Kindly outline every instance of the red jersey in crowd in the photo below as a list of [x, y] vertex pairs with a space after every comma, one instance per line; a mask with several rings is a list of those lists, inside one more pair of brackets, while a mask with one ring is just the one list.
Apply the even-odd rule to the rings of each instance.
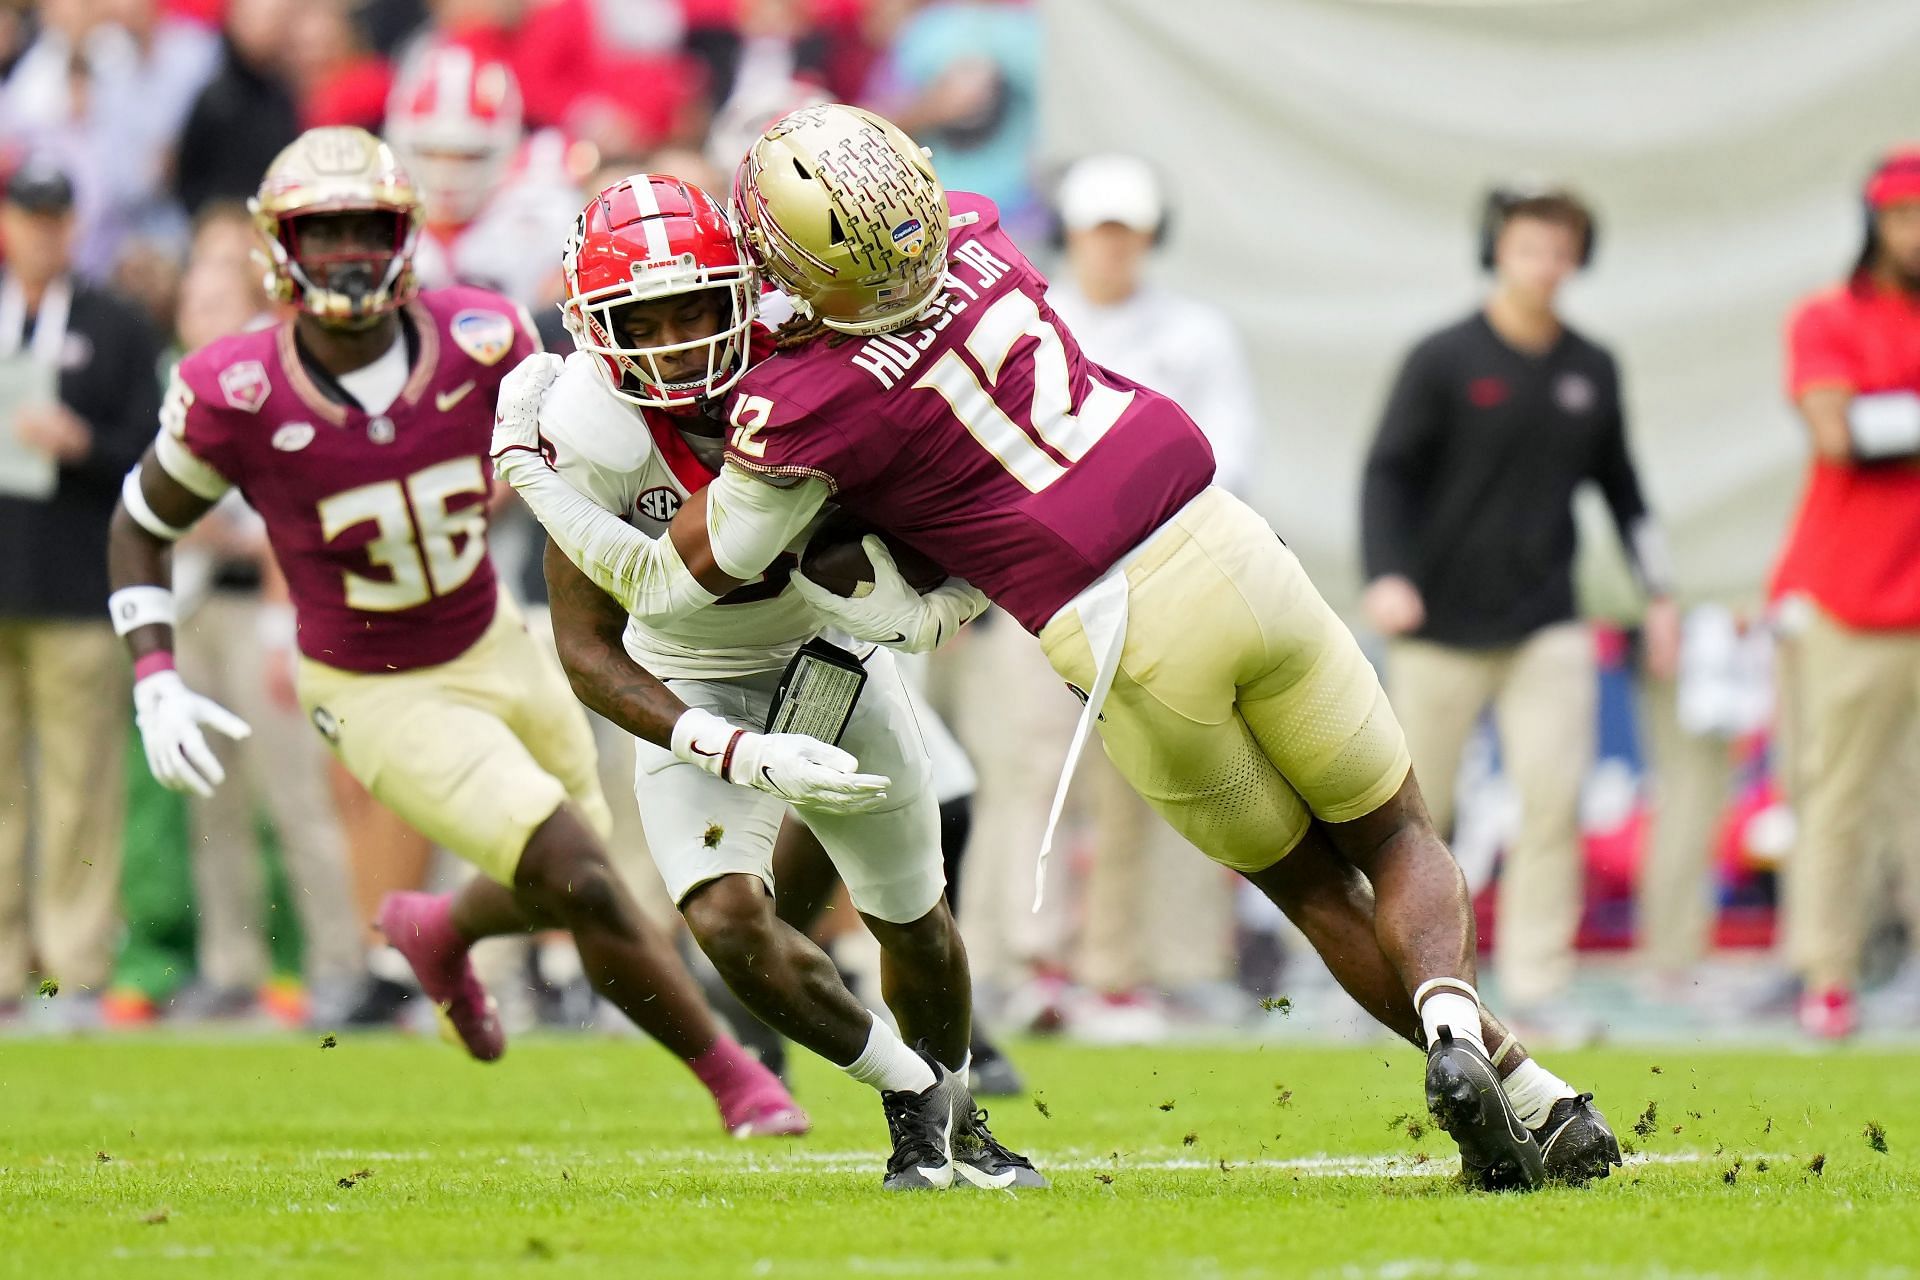
[[[1845, 625], [1865, 629], [1920, 628], [1920, 463], [1902, 462], [1864, 466], [1817, 458], [1772, 582], [1775, 597], [1802, 592]], [[1920, 298], [1861, 279], [1807, 299], [1794, 313], [1788, 327], [1788, 394], [1796, 402], [1811, 389], [1840, 386], [1858, 394], [1903, 391], [1920, 393]]]

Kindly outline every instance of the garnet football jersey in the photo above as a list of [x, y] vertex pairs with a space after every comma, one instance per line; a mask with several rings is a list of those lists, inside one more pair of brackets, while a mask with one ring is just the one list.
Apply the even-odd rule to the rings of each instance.
[[1205, 437], [1175, 402], [1089, 361], [1045, 302], [1046, 281], [1000, 229], [996, 207], [981, 196], [949, 192], [954, 223], [945, 286], [921, 325], [897, 333], [852, 340], [818, 340], [755, 365], [734, 390], [729, 407], [728, 460], [770, 478], [816, 476], [826, 481], [838, 506], [901, 539], [977, 587], [1035, 633], [1063, 606], [1210, 484], [1215, 464]]
[[[574, 353], [542, 401], [540, 429], [556, 471], [576, 490], [652, 537], [661, 537], [685, 500], [713, 480], [722, 442], [716, 437], [708, 460], [702, 460], [669, 413], [621, 401], [607, 386], [590, 355]], [[723, 678], [780, 669], [801, 644], [820, 630], [819, 619], [788, 583], [795, 557], [782, 554], [756, 582], [742, 586], [709, 607], [664, 626], [651, 626], [631, 617], [623, 639], [630, 656], [660, 678]]]
[[403, 313], [412, 333], [412, 372], [398, 399], [383, 413], [371, 414], [326, 395], [297, 351], [292, 322], [219, 340], [186, 357], [176, 369], [164, 402], [156, 455], [170, 475], [203, 498], [237, 487], [265, 522], [270, 544], [293, 597], [301, 654], [329, 666], [363, 673], [405, 670], [447, 662], [475, 643], [495, 617], [499, 592], [485, 542], [492, 414], [502, 376], [539, 347], [524, 312], [503, 297], [474, 288], [423, 292]]

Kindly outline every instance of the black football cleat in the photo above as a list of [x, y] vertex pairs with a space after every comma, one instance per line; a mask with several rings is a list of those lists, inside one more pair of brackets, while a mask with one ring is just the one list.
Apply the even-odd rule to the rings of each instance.
[[954, 1148], [958, 1129], [971, 1114], [971, 1100], [961, 1079], [922, 1052], [936, 1076], [935, 1084], [922, 1091], [881, 1091], [881, 1098], [892, 1144], [882, 1188], [889, 1191], [947, 1189], [954, 1182]]
[[344, 1018], [345, 1025], [353, 1027], [373, 1027], [392, 1026], [411, 1007], [409, 1002], [419, 993], [416, 989], [383, 977], [369, 974], [364, 981], [358, 998], [349, 1009]]
[[1490, 1191], [1538, 1189], [1547, 1179], [1541, 1148], [1514, 1110], [1487, 1055], [1468, 1041], [1455, 1039], [1449, 1028], [1442, 1027], [1430, 1049], [1425, 1085], [1428, 1109], [1437, 1124], [1452, 1136], [1460, 1150], [1463, 1179], [1469, 1187]]
[[1617, 1138], [1598, 1109], [1593, 1105], [1591, 1093], [1583, 1093], [1574, 1097], [1561, 1099], [1554, 1103], [1542, 1125], [1532, 1131], [1542, 1151], [1546, 1173], [1550, 1180], [1576, 1186], [1584, 1185], [1593, 1179], [1609, 1177], [1611, 1167], [1623, 1165], [1622, 1152]]
[[997, 1045], [976, 1031], [971, 1045], [970, 1092], [974, 1097], [1014, 1097], [1025, 1093], [1024, 1082], [1016, 1068]]
[[954, 1132], [954, 1184], [986, 1189], [1045, 1188], [1050, 1185], [1048, 1179], [1037, 1170], [1029, 1159], [1008, 1149], [993, 1136], [987, 1126], [988, 1112], [983, 1109], [970, 1109]]

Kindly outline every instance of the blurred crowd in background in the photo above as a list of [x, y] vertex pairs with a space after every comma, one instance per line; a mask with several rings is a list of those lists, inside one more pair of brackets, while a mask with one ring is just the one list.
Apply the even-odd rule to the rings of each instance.
[[[452, 869], [344, 776], [296, 709], [289, 680], [293, 630], [257, 520], [237, 500], [204, 523], [175, 559], [186, 679], [254, 725], [214, 799], [182, 802], [145, 776], [117, 647], [85, 669], [74, 655], [106, 633], [103, 538], [56, 536], [52, 510], [103, 525], [121, 475], [154, 433], [159, 385], [181, 352], [270, 319], [245, 201], [278, 150], [313, 124], [357, 123], [393, 141], [424, 195], [423, 281], [495, 287], [527, 306], [557, 350], [560, 246], [586, 195], [628, 172], [669, 171], [725, 196], [736, 161], [769, 119], [810, 101], [851, 100], [884, 112], [932, 149], [946, 185], [992, 196], [1028, 252], [1053, 269], [1055, 306], [1092, 357], [1179, 398], [1214, 442], [1223, 486], [1241, 491], [1278, 432], [1261, 417], [1241, 344], [1222, 311], [1156, 283], [1151, 260], [1178, 214], [1148, 158], [1104, 154], [1043, 174], [1037, 160], [1041, 22], [1017, 0], [0, 0], [0, 276], [37, 271], [73, 281], [66, 345], [26, 343], [0, 289], [0, 363], [40, 361], [58, 369], [63, 416], [18, 414], [17, 445], [60, 467], [55, 496], [0, 495], [0, 558], [45, 563], [56, 584], [0, 568], [0, 1030], [272, 1019], [321, 1025], [408, 1016], [400, 978], [367, 926], [382, 893]], [[1858, 865], [1860, 954], [1811, 979], [1795, 962], [1743, 964], [1755, 980], [1715, 978], [1709, 955], [1769, 956], [1794, 819], [1772, 766], [1775, 682], [1767, 629], [1725, 611], [1701, 609], [1634, 633], [1551, 617], [1475, 645], [1522, 646], [1544, 628], [1564, 653], [1543, 717], [1575, 746], [1511, 737], [1506, 670], [1435, 669], [1427, 684], [1460, 704], [1429, 795], [1458, 796], [1450, 823], [1492, 946], [1520, 932], [1500, 909], [1559, 921], [1501, 976], [1540, 979], [1524, 1001], [1526, 1029], [1570, 1040], [1716, 1016], [1760, 1026], [1813, 981], [1848, 992], [1887, 979], [1920, 915], [1914, 797], [1891, 787]], [[1271, 906], [1177, 841], [1098, 758], [1082, 768], [1066, 857], [1055, 859], [1045, 912], [1029, 911], [1033, 865], [1054, 772], [1078, 709], [1010, 619], [991, 614], [933, 659], [926, 685], [971, 755], [978, 782], [962, 921], [990, 1022], [1111, 1042], [1262, 1026], [1364, 1034], [1360, 1020]], [[491, 982], [514, 1020], [576, 1027], [596, 1020], [566, 946], [499, 947]], [[601, 725], [606, 791], [622, 812], [615, 847], [638, 884], [653, 880], [631, 808], [631, 747]], [[510, 510], [495, 527], [494, 553], [539, 613], [537, 529]], [[1544, 821], [1555, 830], [1523, 907], [1502, 904], [1502, 870]], [[1920, 1026], [1920, 968], [1889, 982], [1884, 1026]], [[1638, 951], [1597, 985], [1576, 977], [1578, 953]], [[1389, 679], [1397, 705], [1418, 699], [1404, 641]], [[75, 388], [117, 377], [144, 388], [89, 405]], [[1402, 628], [1373, 599], [1366, 619], [1382, 634]], [[1817, 1035], [1851, 1031], [1848, 1019], [1802, 1020]], [[838, 952], [849, 969], [871, 963], [851, 937]], [[1365, 385], [1352, 394], [1385, 406], [1390, 389]], [[1638, 508], [1614, 507], [1630, 545]], [[1502, 768], [1503, 744], [1530, 767]]]

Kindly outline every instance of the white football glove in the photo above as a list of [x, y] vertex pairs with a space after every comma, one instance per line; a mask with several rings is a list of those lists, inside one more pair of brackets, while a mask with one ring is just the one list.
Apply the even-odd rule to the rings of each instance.
[[726, 781], [764, 791], [788, 803], [830, 813], [851, 814], [873, 811], [886, 802], [890, 779], [883, 775], [859, 773], [857, 759], [847, 752], [809, 736], [797, 734], [760, 734], [740, 727], [711, 712], [696, 707], [682, 714], [672, 730], [673, 754]]
[[900, 574], [882, 538], [869, 534], [861, 542], [874, 571], [874, 584], [863, 594], [851, 598], [839, 596], [795, 570], [790, 572], [791, 585], [825, 622], [852, 637], [908, 653], [926, 653], [953, 636], [966, 623], [990, 607], [987, 597], [962, 579], [954, 578], [923, 596]]
[[541, 447], [539, 424], [542, 400], [565, 366], [563, 359], [554, 353], [538, 352], [527, 357], [502, 380], [496, 403], [495, 421], [490, 450], [498, 477], [511, 486], [515, 470], [530, 463], [543, 467], [547, 466]]
[[162, 785], [173, 791], [190, 791], [207, 798], [225, 778], [224, 770], [201, 730], [205, 725], [239, 742], [251, 735], [250, 725], [215, 702], [190, 690], [175, 670], [161, 670], [138, 680], [133, 690], [137, 722], [150, 772]]

